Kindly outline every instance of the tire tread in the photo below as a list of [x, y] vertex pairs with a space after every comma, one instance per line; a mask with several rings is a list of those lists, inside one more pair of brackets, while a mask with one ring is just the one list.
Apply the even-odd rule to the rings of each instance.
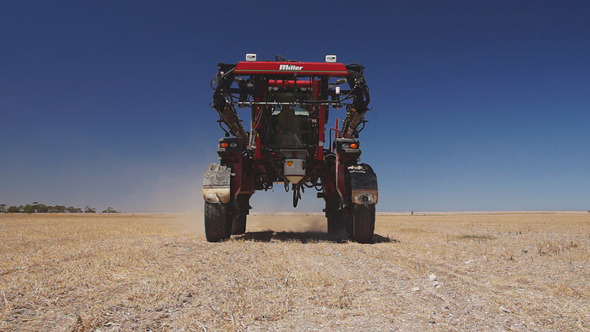
[[218, 203], [213, 203], [205, 202], [205, 206], [204, 217], [206, 238], [208, 242], [219, 242], [228, 239], [231, 235], [231, 217], [230, 217], [228, 204]]
[[352, 240], [356, 242], [363, 243], [373, 243], [374, 230], [375, 224], [375, 205], [371, 204], [353, 204], [352, 209], [352, 216], [353, 220], [352, 224]]

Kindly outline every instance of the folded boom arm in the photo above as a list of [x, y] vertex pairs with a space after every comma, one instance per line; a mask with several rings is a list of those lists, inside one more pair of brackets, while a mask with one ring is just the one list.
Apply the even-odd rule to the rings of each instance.
[[[261, 75], [272, 77], [271, 75], [293, 75], [295, 79], [299, 76], [313, 76], [313, 73], [292, 73], [288, 72], [274, 73], [268, 69], [257, 71], [253, 68], [250, 73], [240, 64], [236, 65], [220, 63], [218, 66], [219, 70], [214, 79], [217, 83], [213, 97], [213, 108], [219, 113], [221, 121], [226, 125], [233, 136], [242, 139], [248, 139], [248, 134], [244, 128], [236, 112], [236, 105], [255, 104], [255, 103], [264, 104], [264, 101], [254, 102], [245, 102], [243, 96], [248, 94], [243, 84], [238, 84], [240, 88], [232, 88], [232, 84], [236, 81], [236, 76], [249, 74], [254, 75]], [[363, 65], [351, 64], [344, 66], [340, 64], [346, 71], [342, 70], [333, 72], [325, 71], [317, 74], [324, 76], [344, 76], [350, 88], [344, 96], [337, 96], [330, 91], [326, 93], [325, 100], [309, 101], [311, 103], [319, 103], [330, 105], [345, 105], [347, 112], [342, 123], [342, 127], [337, 137], [346, 138], [352, 138], [357, 137], [359, 132], [358, 128], [361, 123], [365, 122], [364, 117], [368, 109], [368, 105], [370, 101], [369, 90], [363, 75]], [[234, 100], [232, 94], [238, 92], [240, 95], [239, 100]], [[348, 104], [343, 102], [352, 99]], [[331, 100], [326, 99], [331, 95]]]

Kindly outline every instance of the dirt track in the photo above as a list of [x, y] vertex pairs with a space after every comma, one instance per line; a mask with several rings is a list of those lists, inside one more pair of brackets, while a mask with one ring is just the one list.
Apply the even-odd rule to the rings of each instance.
[[390, 330], [590, 330], [590, 213], [497, 213], [489, 214], [379, 215], [374, 245], [332, 242], [324, 233], [326, 220], [316, 215], [259, 215], [249, 218], [248, 234], [220, 244], [207, 243], [194, 227], [195, 218], [165, 215], [74, 216], [0, 215], [0, 330], [199, 330], [261, 330], [265, 329]]

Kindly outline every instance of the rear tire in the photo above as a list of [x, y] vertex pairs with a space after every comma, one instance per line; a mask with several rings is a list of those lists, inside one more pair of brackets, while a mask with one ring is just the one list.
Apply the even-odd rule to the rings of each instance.
[[238, 235], [245, 234], [246, 230], [247, 215], [244, 213], [236, 213], [233, 219], [231, 235]]
[[249, 200], [251, 195], [246, 195], [242, 194], [236, 196], [235, 202], [235, 206], [232, 224], [231, 231], [231, 235], [238, 235], [245, 234], [246, 230], [247, 216], [250, 208], [249, 204]]
[[205, 202], [205, 207], [204, 214], [206, 239], [210, 242], [217, 242], [226, 240], [231, 236], [232, 220], [229, 204]]
[[352, 226], [351, 239], [356, 242], [363, 243], [373, 243], [373, 239], [375, 222], [375, 204], [352, 204]]
[[348, 217], [345, 211], [332, 211], [327, 218], [327, 228], [328, 234], [340, 237], [346, 240], [347, 236], [348, 222]]

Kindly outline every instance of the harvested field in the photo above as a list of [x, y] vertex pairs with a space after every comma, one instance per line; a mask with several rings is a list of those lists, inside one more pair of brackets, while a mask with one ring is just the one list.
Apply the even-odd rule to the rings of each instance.
[[207, 243], [196, 225], [202, 217], [163, 215], [0, 215], [0, 331], [169, 330], [377, 330], [590, 330], [590, 213], [568, 212], [564, 213], [532, 213], [394, 214], [377, 216], [375, 244], [337, 243], [325, 235], [325, 219], [320, 215], [255, 215], [250, 217], [247, 234], [223, 243]]

